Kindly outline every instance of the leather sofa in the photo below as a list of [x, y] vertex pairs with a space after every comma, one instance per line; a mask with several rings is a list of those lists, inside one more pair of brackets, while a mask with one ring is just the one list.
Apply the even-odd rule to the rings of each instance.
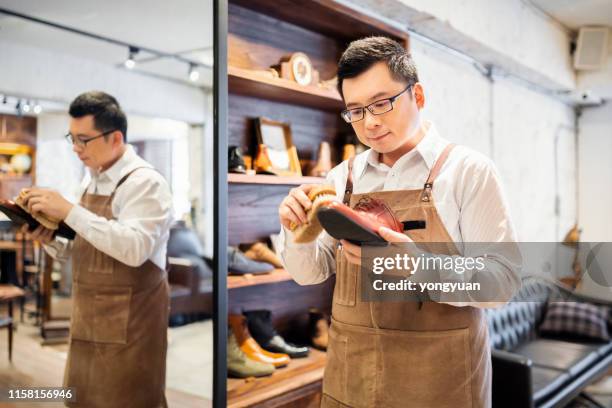
[[188, 321], [193, 318], [212, 315], [213, 276], [211, 261], [204, 256], [200, 242], [196, 233], [181, 223], [178, 223], [171, 228], [168, 244], [168, 278], [170, 286], [170, 297], [171, 303], [170, 314], [171, 320]]
[[612, 365], [612, 342], [594, 342], [580, 341], [563, 338], [545, 338], [538, 335], [538, 327], [544, 318], [547, 302], [551, 300], [586, 301], [590, 303], [608, 306], [612, 304], [574, 294], [555, 284], [532, 278], [524, 281], [522, 288], [512, 301], [500, 309], [488, 309], [487, 313], [492, 351], [493, 379], [493, 408], [564, 407], [589, 384], [605, 375]]

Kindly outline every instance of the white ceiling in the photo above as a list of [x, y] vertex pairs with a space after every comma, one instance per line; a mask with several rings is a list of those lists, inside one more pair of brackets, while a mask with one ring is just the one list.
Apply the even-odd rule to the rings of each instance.
[[[178, 54], [211, 67], [213, 63], [213, 41], [212, 0], [105, 0], [0, 0], [0, 7], [13, 11], [135, 45], [174, 54]], [[40, 24], [0, 13], [0, 40], [38, 47], [94, 60], [123, 69], [123, 63], [129, 53], [126, 48]], [[149, 54], [142, 52], [136, 58], [137, 64], [136, 71], [172, 78], [188, 83], [188, 64], [167, 58], [154, 58]], [[195, 85], [208, 87], [212, 82], [212, 69], [199, 67], [200, 79]], [[138, 63], [139, 59], [147, 60]]]
[[567, 27], [575, 31], [582, 26], [605, 26], [612, 27], [612, 0], [528, 0]]

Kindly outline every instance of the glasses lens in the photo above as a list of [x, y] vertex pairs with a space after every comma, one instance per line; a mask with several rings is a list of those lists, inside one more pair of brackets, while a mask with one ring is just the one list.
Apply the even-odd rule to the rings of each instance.
[[385, 113], [391, 110], [392, 109], [392, 105], [391, 101], [387, 99], [388, 100], [384, 100], [376, 102], [368, 107], [369, 110], [374, 114], [380, 114]]

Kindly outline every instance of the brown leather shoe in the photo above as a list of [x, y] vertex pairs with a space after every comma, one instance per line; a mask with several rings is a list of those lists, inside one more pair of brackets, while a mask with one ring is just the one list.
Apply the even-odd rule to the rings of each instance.
[[318, 156], [317, 161], [314, 167], [310, 170], [309, 175], [316, 177], [324, 177], [328, 174], [332, 167], [331, 156], [331, 151], [330, 146], [328, 142], [321, 142], [318, 151]]
[[236, 315], [230, 314], [228, 318], [230, 327], [235, 336], [240, 348], [248, 358], [259, 362], [272, 364], [277, 368], [286, 366], [290, 360], [289, 356], [286, 354], [269, 352], [261, 348], [259, 344], [252, 338], [248, 330], [246, 318], [242, 315]]
[[364, 243], [370, 245], [387, 245], [386, 241], [378, 235], [378, 229], [383, 226], [400, 233], [404, 230], [403, 224], [398, 220], [393, 212], [384, 201], [369, 197], [363, 197], [353, 209], [346, 205], [337, 201], [326, 203], [318, 208], [317, 212], [317, 216], [322, 227], [333, 237], [337, 239], [344, 239], [360, 244]]
[[255, 159], [253, 163], [253, 167], [257, 173], [270, 174], [276, 174], [273, 172], [272, 165], [271, 160], [270, 160], [267, 146], [261, 143], [258, 147], [258, 151]]
[[256, 242], [256, 243], [245, 245], [241, 245], [240, 248], [248, 258], [257, 261], [266, 262], [273, 265], [277, 268], [283, 268], [282, 263], [276, 253], [269, 248], [265, 243], [261, 242]]
[[329, 324], [327, 316], [322, 312], [315, 308], [309, 308], [309, 327], [311, 340], [313, 347], [323, 351], [326, 351], [328, 343], [328, 332]]

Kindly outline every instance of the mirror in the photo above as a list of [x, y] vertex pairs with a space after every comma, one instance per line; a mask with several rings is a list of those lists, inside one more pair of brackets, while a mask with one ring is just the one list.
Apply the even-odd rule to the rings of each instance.
[[[173, 2], [135, 0], [130, 2], [58, 1], [48, 3], [0, 0], [0, 199], [13, 199], [24, 188], [36, 187], [35, 192], [51, 190], [71, 204], [65, 222], [77, 232], [76, 240], [41, 244], [5, 218], [0, 223], [0, 321], [12, 314], [12, 362], [0, 357], [0, 390], [12, 387], [60, 387], [66, 370], [66, 385], [75, 388], [77, 401], [86, 406], [102, 398], [118, 398], [111, 406], [138, 406], [165, 400], [169, 406], [207, 406], [212, 404], [213, 346], [213, 96], [213, 0]], [[136, 397], [106, 390], [103, 396], [94, 383], [106, 374], [98, 369], [90, 385], [82, 382], [82, 373], [105, 360], [93, 358], [93, 350], [112, 357], [113, 384], [134, 379], [136, 362], [148, 361], [140, 370], [149, 383], [145, 402], [129, 399]], [[98, 123], [95, 103], [107, 104], [105, 109], [118, 109], [107, 96], [113, 96], [127, 119], [127, 132], [115, 126], [118, 114], [106, 110]], [[0, 330], [0, 351], [8, 348], [7, 336]], [[90, 94], [74, 106], [75, 97], [94, 90], [104, 93]], [[119, 186], [120, 179], [135, 169]]]

